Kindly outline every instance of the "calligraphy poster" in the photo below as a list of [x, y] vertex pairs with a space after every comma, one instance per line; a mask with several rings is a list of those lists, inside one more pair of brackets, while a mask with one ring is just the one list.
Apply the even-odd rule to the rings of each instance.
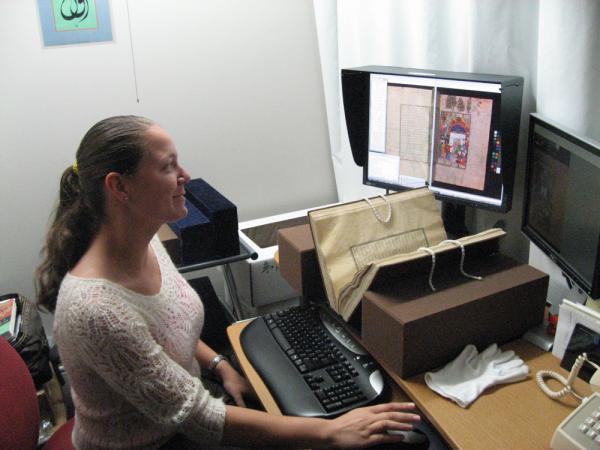
[[112, 41], [112, 33], [108, 0], [38, 0], [38, 4], [43, 37], [45, 46], [63, 45], [107, 41]]

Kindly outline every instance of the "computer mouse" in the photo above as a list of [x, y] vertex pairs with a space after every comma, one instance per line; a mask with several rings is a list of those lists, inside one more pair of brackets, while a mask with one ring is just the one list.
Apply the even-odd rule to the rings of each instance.
[[404, 440], [400, 442], [391, 444], [385, 444], [374, 448], [382, 450], [389, 449], [415, 449], [424, 450], [429, 448], [430, 441], [426, 434], [420, 430], [416, 429], [406, 431], [400, 430], [387, 430], [387, 433], [393, 435], [400, 435], [404, 436]]

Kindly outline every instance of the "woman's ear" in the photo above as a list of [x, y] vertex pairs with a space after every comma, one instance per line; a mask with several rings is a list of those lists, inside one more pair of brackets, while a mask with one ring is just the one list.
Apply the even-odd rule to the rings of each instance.
[[105, 187], [108, 196], [120, 202], [127, 201], [129, 198], [129, 196], [127, 184], [122, 175], [116, 172], [111, 172], [106, 175], [105, 180]]

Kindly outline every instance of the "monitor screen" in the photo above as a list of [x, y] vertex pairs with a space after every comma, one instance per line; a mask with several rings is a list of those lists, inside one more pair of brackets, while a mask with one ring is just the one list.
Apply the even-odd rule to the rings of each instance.
[[528, 156], [522, 229], [529, 238], [560, 267], [562, 271], [592, 298], [600, 298], [599, 246], [600, 242], [600, 202], [597, 197], [600, 190], [600, 143], [584, 137], [579, 137], [573, 132], [536, 114], [532, 114], [529, 129]]
[[368, 155], [364, 169], [364, 183], [396, 191], [426, 186], [435, 192], [437, 198], [499, 210], [506, 210], [502, 158], [502, 145], [500, 121], [501, 84], [496, 83], [449, 79], [412, 77], [390, 74], [370, 73]]

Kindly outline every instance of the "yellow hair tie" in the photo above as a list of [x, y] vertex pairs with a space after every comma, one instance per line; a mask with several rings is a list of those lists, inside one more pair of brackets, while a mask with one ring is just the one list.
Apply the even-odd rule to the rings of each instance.
[[72, 169], [75, 175], [78, 175], [78, 165], [76, 160], [72, 166]]

